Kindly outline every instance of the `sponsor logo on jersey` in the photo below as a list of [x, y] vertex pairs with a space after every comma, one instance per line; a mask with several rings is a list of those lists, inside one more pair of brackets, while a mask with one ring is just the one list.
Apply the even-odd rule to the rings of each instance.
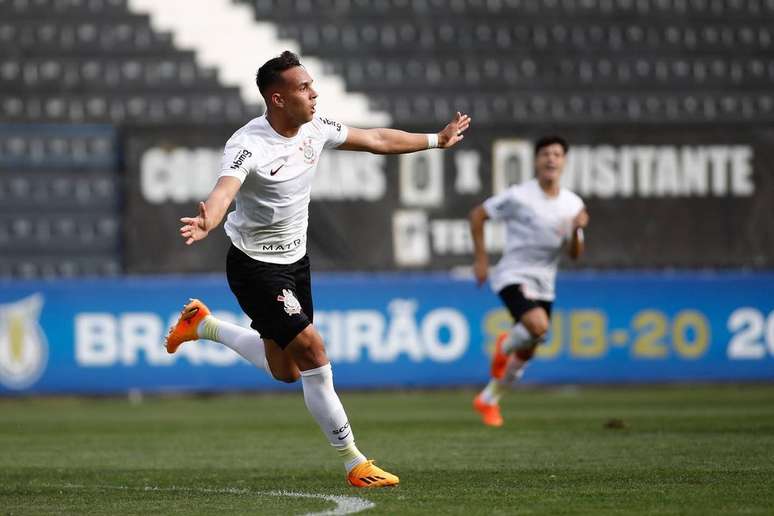
[[320, 118], [321, 122], [328, 125], [334, 126], [337, 131], [340, 132], [342, 127], [340, 123], [326, 118]]
[[40, 377], [44, 371], [48, 360], [48, 344], [42, 328], [39, 323], [39, 318], [43, 303], [43, 298], [41, 294], [36, 294], [13, 303], [0, 305], [0, 383], [11, 389], [19, 390], [24, 389], [34, 384]]
[[261, 244], [262, 248], [260, 249], [264, 252], [282, 252], [289, 251], [300, 246], [302, 244], [303, 240], [299, 238], [287, 243], [277, 243]]
[[237, 169], [241, 167], [246, 159], [252, 156], [251, 152], [245, 149], [243, 149], [240, 153], [234, 160], [230, 168], [232, 169]]
[[283, 289], [282, 294], [277, 296], [277, 300], [284, 303], [284, 309], [288, 315], [300, 314], [301, 310], [301, 306], [299, 302], [291, 290], [287, 289]]

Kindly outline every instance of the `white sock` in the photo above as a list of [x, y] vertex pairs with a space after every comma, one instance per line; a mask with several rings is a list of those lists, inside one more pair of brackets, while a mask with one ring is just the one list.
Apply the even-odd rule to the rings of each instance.
[[481, 397], [484, 402], [489, 405], [494, 405], [499, 403], [499, 401], [507, 389], [507, 386], [503, 385], [499, 380], [492, 378], [481, 393]]
[[359, 451], [354, 442], [349, 445], [341, 448], [337, 447], [336, 449], [338, 454], [343, 461], [345, 468], [348, 473], [356, 466], [361, 463], [366, 461], [365, 456]]
[[526, 362], [515, 356], [508, 361], [505, 373], [502, 379], [498, 379], [492, 378], [481, 393], [482, 399], [486, 404], [498, 404], [503, 395], [508, 391], [511, 386], [519, 381], [523, 374]]
[[197, 329], [197, 334], [202, 338], [224, 344], [257, 367], [271, 373], [266, 358], [264, 342], [253, 329], [245, 328], [229, 322], [218, 319], [211, 315], [207, 315], [200, 323]]
[[514, 356], [508, 363], [503, 377], [500, 381], [507, 386], [511, 386], [518, 382], [523, 375], [525, 366], [527, 362], [521, 360], [518, 356]]
[[[351, 452], [354, 445], [354, 437], [345, 411], [334, 389], [332, 369], [330, 363], [318, 368], [301, 371], [301, 377], [305, 402], [308, 409], [333, 447], [341, 451]], [[346, 453], [345, 464], [348, 472], [356, 465], [366, 460], [365, 456], [354, 447], [354, 453]]]
[[509, 354], [516, 350], [520, 349], [533, 342], [534, 338], [529, 332], [523, 324], [519, 322], [513, 326], [503, 344], [502, 349], [504, 353]]

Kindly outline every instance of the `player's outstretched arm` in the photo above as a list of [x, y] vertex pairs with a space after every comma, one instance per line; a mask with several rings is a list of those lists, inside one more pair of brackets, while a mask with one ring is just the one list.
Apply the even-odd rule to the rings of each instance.
[[207, 237], [209, 232], [220, 224], [227, 210], [241, 186], [241, 182], [234, 177], [224, 176], [219, 179], [206, 201], [199, 203], [199, 214], [195, 217], [184, 217], [179, 220], [184, 224], [180, 229], [180, 233], [188, 246]]
[[398, 154], [414, 152], [431, 148], [448, 148], [453, 146], [464, 138], [464, 132], [469, 128], [471, 120], [468, 115], [457, 112], [454, 118], [438, 133], [425, 134], [419, 133], [411, 133], [395, 129], [383, 128], [367, 129], [349, 128], [347, 140], [337, 148], [343, 150], [367, 151], [377, 154]]
[[590, 218], [586, 209], [584, 207], [573, 219], [573, 225], [572, 236], [569, 247], [568, 252], [572, 259], [577, 260], [583, 253], [585, 249], [584, 234], [584, 228], [587, 227]]
[[474, 249], [474, 262], [473, 266], [475, 278], [479, 286], [485, 282], [488, 276], [488, 271], [489, 265], [484, 243], [484, 223], [489, 217], [482, 205], [478, 205], [469, 213], [469, 220]]

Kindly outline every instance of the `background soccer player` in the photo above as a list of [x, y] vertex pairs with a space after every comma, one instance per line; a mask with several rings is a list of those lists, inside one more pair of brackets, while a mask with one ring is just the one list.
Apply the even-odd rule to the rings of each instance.
[[576, 194], [559, 186], [569, 144], [557, 135], [540, 138], [535, 146], [535, 178], [522, 184], [513, 186], [476, 207], [470, 212], [470, 224], [474, 245], [474, 273], [480, 286], [489, 276], [488, 258], [484, 246], [484, 222], [490, 218], [504, 221], [507, 229], [506, 247], [502, 257], [492, 273], [491, 285], [508, 309], [515, 322], [511, 330], [497, 338], [491, 369], [491, 378], [486, 388], [474, 399], [474, 408], [481, 413], [484, 423], [491, 426], [501, 426], [503, 422], [498, 401], [507, 389], [522, 376], [525, 365], [531, 358], [548, 331], [552, 304], [555, 297], [555, 279], [562, 249], [569, 243], [568, 250], [571, 257], [576, 260], [583, 252], [583, 228], [587, 226], [589, 217], [582, 201]]
[[267, 62], [259, 69], [256, 81], [267, 107], [266, 114], [252, 120], [233, 135], [226, 144], [220, 176], [208, 199], [200, 204], [198, 216], [182, 218], [181, 236], [190, 244], [202, 239], [222, 221], [231, 202], [236, 198], [236, 209], [228, 215], [224, 228], [232, 243], [227, 257], [227, 276], [230, 287], [243, 310], [251, 318], [254, 331], [215, 319], [201, 301], [193, 300], [185, 307], [178, 322], [167, 338], [167, 350], [172, 354], [182, 342], [203, 338], [223, 343], [280, 381], [293, 382], [301, 378], [306, 406], [344, 461], [349, 483], [359, 487], [389, 486], [399, 483], [398, 477], [382, 470], [366, 459], [356, 446], [346, 413], [333, 387], [331, 368], [321, 336], [314, 327], [309, 258], [306, 253], [306, 244], [311, 184], [322, 151], [327, 148], [364, 151], [380, 154], [408, 153], [436, 147], [448, 148], [461, 141], [470, 121], [469, 116], [460, 113], [438, 134], [419, 134], [384, 128], [367, 130], [347, 127], [333, 120], [315, 116], [316, 93], [312, 79], [293, 53], [288, 51]]

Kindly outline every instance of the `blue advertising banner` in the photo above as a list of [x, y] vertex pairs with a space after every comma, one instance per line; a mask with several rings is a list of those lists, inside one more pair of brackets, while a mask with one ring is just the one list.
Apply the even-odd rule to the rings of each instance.
[[[119, 393], [135, 389], [152, 392], [298, 389], [275, 381], [220, 344], [204, 341], [185, 343], [175, 355], [166, 354], [162, 338], [189, 296], [202, 298], [217, 316], [247, 326], [248, 322], [220, 276], [174, 277], [43, 281], [0, 281], [0, 394]], [[549, 337], [524, 375], [524, 383], [574, 383], [702, 381], [774, 381], [774, 274], [698, 273], [573, 273], [560, 276]], [[443, 275], [330, 275], [315, 276], [315, 324], [324, 337], [338, 388], [423, 387], [479, 385], [487, 381], [489, 357], [496, 335], [510, 326], [510, 317], [490, 289]]]

